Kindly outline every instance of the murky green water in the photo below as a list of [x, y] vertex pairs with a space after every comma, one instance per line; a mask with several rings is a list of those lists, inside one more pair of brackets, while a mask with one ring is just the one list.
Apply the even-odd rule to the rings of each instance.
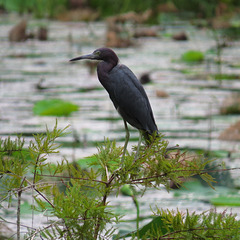
[[[85, 63], [70, 64], [68, 60], [79, 55], [92, 52], [96, 48], [104, 45], [106, 28], [105, 23], [77, 23], [47, 22], [49, 29], [49, 40], [44, 42], [33, 40], [21, 43], [9, 43], [7, 35], [10, 29], [16, 23], [16, 19], [5, 19], [0, 25], [0, 57], [0, 136], [4, 138], [9, 135], [13, 137], [21, 133], [28, 143], [32, 133], [44, 132], [46, 124], [50, 129], [55, 123], [55, 117], [44, 117], [34, 116], [32, 109], [35, 102], [43, 99], [54, 98], [59, 98], [71, 101], [79, 106], [80, 110], [67, 118], [58, 118], [59, 127], [64, 127], [70, 123], [71, 129], [78, 137], [81, 146], [75, 150], [71, 147], [74, 137], [71, 133], [60, 140], [64, 143], [59, 154], [49, 159], [55, 162], [64, 157], [70, 160], [74, 158], [78, 159], [96, 153], [95, 145], [106, 137], [117, 140], [118, 144], [123, 144], [125, 134], [123, 123], [116, 112], [107, 94], [98, 81], [96, 74], [91, 75]], [[205, 77], [207, 72], [216, 72], [216, 66], [209, 55], [210, 62], [190, 66], [177, 61], [184, 52], [191, 49], [196, 49], [205, 52], [214, 46], [214, 42], [210, 37], [210, 33], [203, 30], [197, 30], [189, 26], [186, 30], [190, 37], [190, 41], [178, 42], [165, 37], [153, 38], [143, 38], [136, 40], [136, 46], [125, 49], [115, 49], [122, 63], [128, 66], [138, 76], [146, 72], [151, 72], [152, 83], [144, 86], [148, 94], [159, 130], [165, 134], [170, 146], [178, 144], [183, 148], [197, 148], [209, 150], [224, 150], [233, 152], [231, 161], [224, 157], [230, 167], [239, 167], [239, 147], [237, 143], [220, 141], [218, 137], [221, 132], [231, 124], [239, 120], [239, 116], [219, 116], [219, 110], [223, 100], [233, 91], [240, 90], [240, 80], [223, 80], [220, 87], [219, 82]], [[202, 211], [213, 207], [208, 203], [190, 199], [177, 199], [163, 190], [159, 192], [150, 191], [140, 201], [142, 215], [149, 215], [149, 205], [177, 209], [189, 209], [195, 211]], [[223, 50], [223, 72], [228, 73], [240, 74], [240, 69], [230, 67], [231, 63], [240, 62], [240, 42], [235, 41], [231, 46]], [[117, 207], [128, 214], [127, 218], [135, 218], [132, 200], [125, 197], [119, 197], [110, 199]], [[200, 72], [199, 77], [193, 79], [181, 72], [186, 70]], [[155, 90], [164, 90], [169, 94], [169, 98], [158, 98]], [[136, 144], [138, 131], [131, 131], [131, 136], [133, 140], [129, 146], [129, 151], [132, 144]], [[33, 29], [40, 22], [36, 21], [29, 21], [29, 27]], [[233, 171], [232, 175], [236, 180], [239, 175], [239, 171]], [[173, 26], [166, 31], [178, 31]], [[41, 81], [42, 90], [38, 89], [37, 84]], [[238, 212], [238, 208], [234, 208], [233, 212]]]

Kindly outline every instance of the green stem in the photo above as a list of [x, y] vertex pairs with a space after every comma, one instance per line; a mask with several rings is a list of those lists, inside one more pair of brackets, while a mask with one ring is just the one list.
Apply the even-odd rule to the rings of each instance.
[[140, 210], [138, 201], [136, 197], [135, 196], [131, 197], [133, 198], [134, 203], [136, 207], [137, 214], [136, 223], [137, 233], [139, 230], [139, 222], [140, 218], [139, 220], [140, 216]]

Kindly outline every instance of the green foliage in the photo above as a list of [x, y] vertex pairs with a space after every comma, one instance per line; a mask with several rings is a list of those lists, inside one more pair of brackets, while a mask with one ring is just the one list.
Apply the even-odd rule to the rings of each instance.
[[203, 17], [210, 17], [215, 16], [216, 12], [216, 9], [219, 3], [219, 0], [210, 0], [212, 1], [204, 0], [200, 1], [196, 0], [180, 0], [182, 1], [176, 0], [172, 0], [172, 1], [177, 8], [182, 11], [188, 11], [193, 12], [199, 16], [199, 15]]
[[[196, 0], [155, 0], [142, 1], [137, 4], [133, 1], [129, 0], [89, 0], [87, 3], [90, 7], [99, 11], [102, 17], [114, 15], [131, 11], [140, 12], [144, 11], [147, 9], [151, 9], [153, 13], [157, 13], [157, 8], [159, 4], [172, 3], [181, 11], [187, 12], [191, 12], [195, 13], [197, 17], [201, 16], [202, 17], [210, 18], [216, 15], [216, 10], [219, 5], [219, 2], [222, 2], [227, 5], [229, 9], [233, 9], [236, 6], [240, 6], [239, 1], [235, 0], [210, 0], [212, 1], [204, 0], [200, 1]], [[67, 8], [68, 4], [68, 0], [0, 0], [0, 5], [5, 9], [10, 12], [14, 11], [22, 14], [31, 11], [37, 17], [43, 18], [44, 17], [54, 17], [60, 12]], [[153, 16], [156, 18], [158, 16]]]
[[209, 18], [215, 17], [217, 12], [218, 7], [222, 4], [228, 9], [230, 10], [235, 9], [233, 8], [240, 5], [240, 4], [238, 0], [200, 0], [202, 1], [194, 0], [171, 0], [171, 2], [175, 5], [178, 10], [186, 12], [190, 12], [194, 13], [196, 17], [200, 17]]
[[10, 191], [14, 188], [19, 188], [19, 187], [21, 183], [21, 176], [25, 175], [27, 171], [27, 168], [29, 164], [25, 159], [25, 150], [23, 149], [24, 141], [19, 137], [13, 141], [8, 136], [8, 138], [4, 140], [0, 139], [0, 168], [1, 184], [0, 189], [1, 189], [0, 193], [0, 197], [4, 199], [8, 196]]
[[69, 116], [73, 111], [77, 111], [78, 110], [78, 106], [68, 101], [66, 101], [59, 99], [51, 99], [49, 100], [42, 100], [36, 103], [34, 106], [33, 110], [35, 115], [46, 116]]
[[19, 12], [21, 14], [27, 11], [31, 8], [32, 8], [32, 3], [34, 2], [27, 0], [10, 0], [6, 1], [4, 0], [0, 0], [0, 6], [1, 6], [8, 11], [12, 11]]
[[40, 18], [47, 17], [52, 18], [56, 16], [56, 15], [67, 7], [67, 0], [6, 0], [0, 0], [0, 6], [1, 6], [5, 9], [10, 12], [17, 12], [21, 14], [28, 12], [33, 12], [34, 16]]
[[205, 212], [201, 214], [191, 213], [188, 212], [184, 214], [178, 211], [177, 212], [169, 211], [165, 211], [158, 209], [155, 214], [162, 217], [168, 224], [168, 232], [164, 234], [160, 234], [158, 239], [170, 239], [168, 238], [177, 239], [212, 239], [238, 239], [240, 231], [239, 226], [240, 226], [240, 222], [235, 219], [236, 215], [228, 214], [224, 213], [218, 213], [214, 211]]
[[90, 0], [89, 3], [89, 5], [93, 8], [98, 9], [103, 17], [114, 15], [131, 11], [139, 12], [144, 11], [147, 9], [156, 9], [156, 8], [160, 1], [156, 0], [141, 1], [137, 5], [136, 2], [129, 0], [123, 0], [119, 1], [109, 0], [100, 0], [102, 1], [96, 0]]
[[[30, 142], [28, 148], [24, 150], [24, 140], [19, 137], [15, 141], [9, 138], [0, 141], [0, 173], [1, 203], [8, 202], [9, 207], [12, 201], [17, 201], [17, 235], [20, 240], [21, 213], [29, 208], [29, 203], [34, 211], [45, 213], [51, 221], [47, 221], [45, 228], [28, 228], [29, 232], [24, 235], [26, 239], [40, 238], [45, 239], [110, 239], [113, 235], [115, 229], [111, 226], [119, 221], [119, 216], [115, 213], [108, 200], [110, 194], [117, 195], [122, 187], [127, 185], [130, 190], [134, 186], [143, 186], [140, 193], [144, 194], [148, 187], [158, 188], [163, 185], [170, 191], [169, 183], [170, 179], [176, 185], [181, 185], [181, 179], [196, 175], [200, 175], [210, 186], [213, 179], [204, 169], [207, 162], [201, 157], [189, 160], [185, 157], [185, 153], [175, 152], [174, 156], [166, 154], [168, 143], [160, 136], [149, 146], [142, 146], [138, 157], [135, 161], [136, 147], [131, 154], [127, 152], [123, 163], [121, 163], [122, 147], [117, 147], [115, 141], [105, 140], [104, 144], [98, 147], [98, 153], [82, 166], [76, 163], [72, 164], [65, 160], [56, 164], [47, 163], [48, 156], [58, 152], [58, 146], [54, 141], [59, 137], [63, 136], [65, 129], [57, 129], [57, 122], [52, 131], [46, 130], [45, 134], [34, 135], [34, 140]], [[231, 215], [213, 213], [205, 214], [183, 214], [179, 212], [174, 213], [168, 211], [158, 210], [152, 222], [139, 229], [137, 224], [137, 231], [129, 233], [128, 237], [143, 239], [177, 239], [181, 238], [188, 239], [197, 239], [218, 236], [222, 235], [236, 237], [239, 233], [239, 222]], [[21, 198], [23, 193], [30, 201], [26, 204]], [[127, 194], [132, 196], [134, 201], [134, 192], [128, 190]], [[65, 185], [65, 190], [61, 191], [61, 185]], [[116, 235], [116, 238], [124, 238]]]
[[58, 14], [66, 9], [68, 1], [66, 0], [32, 0], [34, 4], [35, 7], [32, 8], [33, 14], [38, 18], [42, 18], [46, 17], [53, 18]]
[[133, 202], [136, 208], [137, 213], [136, 222], [136, 228], [139, 229], [139, 224], [140, 212], [139, 203], [137, 199], [137, 194], [134, 188], [130, 185], [128, 184], [124, 184], [126, 185], [123, 185], [121, 189], [121, 193], [125, 196], [129, 196], [132, 197]]
[[131, 238], [137, 237], [140, 239], [144, 239], [151, 238], [149, 239], [156, 238], [159, 234], [159, 237], [163, 235], [164, 235], [170, 231], [173, 231], [172, 227], [167, 222], [162, 216], [156, 216], [158, 217], [154, 217], [154, 219], [149, 223], [144, 226], [138, 231], [132, 232], [126, 235], [119, 238], [120, 239], [127, 237], [133, 237]]
[[238, 239], [240, 232], [240, 221], [236, 220], [236, 215], [228, 214], [224, 213], [218, 213], [212, 210], [197, 215], [194, 211], [191, 215], [188, 211], [185, 214], [179, 211], [171, 211], [167, 210], [157, 209], [155, 216], [152, 221], [144, 226], [138, 231], [131, 232], [122, 236], [115, 237], [115, 239], [124, 239], [127, 237], [133, 237], [130, 239], [135, 239], [136, 236], [139, 239], [181, 239], [189, 240], [196, 239]]
[[196, 62], [200, 62], [204, 60], [204, 54], [200, 51], [194, 50], [190, 50], [186, 52], [182, 55], [181, 59], [186, 62], [189, 63]]
[[88, 4], [93, 8], [99, 10], [101, 15], [104, 17], [117, 14], [131, 11], [140, 12], [144, 11], [147, 9], [152, 9], [153, 13], [158, 11], [158, 6], [161, 4], [173, 4], [179, 10], [183, 12], [190, 12], [195, 14], [195, 16], [200, 17], [210, 18], [215, 16], [217, 11], [216, 11], [219, 6], [221, 2], [227, 5], [230, 10], [234, 8], [235, 6], [239, 6], [240, 4], [238, 0], [200, 0], [202, 1], [196, 0], [154, 0], [142, 1], [137, 4], [133, 1], [129, 0], [89, 0]]

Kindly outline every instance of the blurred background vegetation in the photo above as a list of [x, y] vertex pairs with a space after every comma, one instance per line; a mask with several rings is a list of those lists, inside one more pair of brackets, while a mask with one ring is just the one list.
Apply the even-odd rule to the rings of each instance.
[[200, 0], [202, 1], [194, 0], [152, 0], [136, 2], [129, 0], [56, 0], [0, 0], [0, 7], [2, 11], [13, 12], [18, 12], [19, 14], [28, 13], [32, 13], [39, 18], [47, 17], [52, 18], [57, 17], [61, 13], [67, 10], [79, 8], [81, 9], [88, 8], [95, 10], [99, 13], [99, 18], [102, 18], [131, 11], [140, 13], [150, 9], [152, 12], [152, 20], [158, 20], [157, 15], [162, 10], [188, 12], [193, 14], [198, 17], [210, 18], [225, 13], [229, 13], [239, 11], [236, 7], [240, 7], [240, 0]]

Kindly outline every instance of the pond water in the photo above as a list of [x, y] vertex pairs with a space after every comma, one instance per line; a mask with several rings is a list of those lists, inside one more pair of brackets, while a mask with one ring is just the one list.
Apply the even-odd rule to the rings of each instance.
[[[123, 145], [125, 134], [123, 123], [116, 112], [106, 92], [100, 84], [95, 73], [91, 75], [85, 63], [70, 64], [68, 60], [79, 55], [89, 53], [105, 44], [106, 26], [104, 22], [89, 23], [42, 21], [33, 20], [29, 21], [29, 29], [35, 30], [39, 24], [48, 25], [49, 41], [30, 40], [20, 43], [8, 43], [8, 32], [18, 20], [13, 17], [2, 17], [0, 28], [1, 57], [0, 62], [0, 137], [4, 138], [10, 135], [14, 138], [18, 134], [23, 134], [27, 144], [31, 139], [33, 133], [45, 132], [47, 126], [51, 129], [55, 123], [55, 117], [40, 117], [33, 114], [33, 107], [36, 102], [43, 99], [58, 98], [71, 101], [79, 106], [79, 111], [75, 112], [69, 117], [58, 117], [58, 126], [62, 128], [70, 124], [71, 133], [59, 140], [64, 144], [59, 153], [48, 160], [55, 162], [65, 157], [69, 160], [83, 158], [97, 152], [96, 143], [104, 141], [104, 137], [116, 140], [119, 145]], [[240, 161], [239, 146], [237, 142], [222, 141], [218, 139], [221, 132], [239, 119], [239, 116], [223, 116], [219, 114], [220, 107], [225, 98], [235, 91], [240, 90], [240, 80], [223, 80], [220, 87], [219, 81], [206, 77], [206, 73], [216, 73], [217, 67], [211, 54], [206, 55], [208, 60], [196, 65], [188, 65], [178, 60], [185, 51], [194, 49], [206, 52], [216, 45], [209, 31], [196, 29], [188, 25], [180, 24], [171, 26], [159, 32], [160, 38], [142, 38], [136, 39], [136, 45], [128, 48], [115, 49], [122, 63], [126, 65], [139, 77], [144, 73], [149, 72], [152, 82], [144, 86], [150, 100], [158, 127], [168, 141], [170, 146], [178, 145], [182, 148], [225, 151], [221, 160], [226, 161], [229, 167], [240, 167]], [[187, 198], [175, 198], [173, 193], [167, 193], [164, 189], [160, 191], [150, 190], [144, 197], [140, 198], [141, 214], [146, 215], [150, 213], [149, 206], [159, 205], [159, 207], [184, 210], [186, 206], [192, 211], [201, 211], [210, 209], [212, 205], [188, 196]], [[240, 68], [231, 68], [231, 63], [240, 62], [240, 41], [233, 41], [231, 46], [223, 49], [223, 61], [222, 72], [240, 74]], [[131, 199], [123, 196], [111, 197], [112, 204], [128, 212], [127, 218], [134, 218], [135, 214]], [[185, 30], [191, 39], [187, 41], [174, 41], [163, 34], [175, 32]], [[129, 151], [132, 145], [137, 144], [138, 132], [132, 129]], [[156, 90], [163, 90], [169, 94], [169, 98], [159, 98], [156, 94]], [[192, 78], [182, 72], [186, 70], [196, 72], [199, 77]], [[231, 172], [238, 186], [239, 170]], [[73, 143], [76, 138], [81, 142], [80, 147], [73, 149]], [[227, 152], [232, 152], [231, 161], [227, 157]], [[41, 80], [42, 90], [36, 88]], [[233, 208], [232, 212], [238, 212], [239, 208]], [[133, 214], [128, 214], [130, 209]]]

